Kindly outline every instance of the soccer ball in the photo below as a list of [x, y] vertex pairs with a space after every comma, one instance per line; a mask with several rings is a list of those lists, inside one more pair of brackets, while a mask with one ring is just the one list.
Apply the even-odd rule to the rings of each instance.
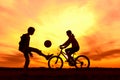
[[44, 43], [45, 48], [46, 47], [50, 47], [52, 44], [50, 40], [46, 40]]

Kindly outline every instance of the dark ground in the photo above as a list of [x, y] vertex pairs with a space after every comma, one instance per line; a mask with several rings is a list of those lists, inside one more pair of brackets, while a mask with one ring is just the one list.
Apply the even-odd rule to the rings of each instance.
[[77, 69], [79, 70], [73, 69], [67, 69], [57, 70], [53, 70], [46, 68], [31, 68], [26, 72], [24, 72], [22, 68], [0, 68], [0, 80], [120, 80], [120, 68], [98, 68], [82, 69]]

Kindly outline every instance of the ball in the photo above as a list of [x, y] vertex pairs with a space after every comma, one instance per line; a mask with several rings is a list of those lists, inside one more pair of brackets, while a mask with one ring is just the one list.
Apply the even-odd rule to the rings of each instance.
[[46, 47], [50, 47], [52, 44], [50, 40], [46, 40], [44, 43], [45, 48]]

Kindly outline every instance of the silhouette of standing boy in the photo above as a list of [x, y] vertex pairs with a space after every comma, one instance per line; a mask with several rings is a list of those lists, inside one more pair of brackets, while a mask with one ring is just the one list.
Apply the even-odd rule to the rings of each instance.
[[19, 43], [19, 49], [23, 54], [24, 52], [25, 61], [24, 68], [27, 69], [28, 69], [29, 63], [30, 63], [30, 59], [29, 56], [33, 57], [32, 53], [30, 52], [35, 52], [44, 57], [48, 60], [52, 55], [53, 54], [49, 55], [46, 55], [41, 52], [42, 51], [35, 48], [29, 47], [30, 37], [30, 35], [33, 35], [35, 30], [33, 27], [29, 27], [27, 33], [22, 35], [21, 38], [20, 42]]
[[72, 32], [70, 31], [72, 30], [68, 30], [67, 32], [66, 30], [66, 33], [68, 37], [68, 39], [64, 44], [60, 45], [60, 48], [65, 48], [71, 44], [72, 44], [72, 47], [70, 48], [65, 49], [65, 51], [68, 57], [68, 61], [70, 61], [71, 57], [71, 55], [79, 50], [79, 45]]

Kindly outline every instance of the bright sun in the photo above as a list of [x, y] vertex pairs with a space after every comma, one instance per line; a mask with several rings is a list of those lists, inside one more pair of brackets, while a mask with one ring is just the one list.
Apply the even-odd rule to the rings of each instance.
[[[94, 13], [89, 10], [89, 8], [85, 7], [77, 8], [79, 7], [70, 7], [66, 9], [65, 10], [60, 16], [60, 20], [62, 24], [60, 25], [64, 26], [60, 29], [66, 29], [66, 30], [70, 29], [77, 34], [74, 34], [78, 37], [84, 35], [81, 33], [83, 33], [93, 26], [95, 23], [95, 17]], [[67, 27], [64, 27], [65, 26]]]
[[60, 12], [57, 15], [55, 11], [51, 12], [48, 11], [47, 14], [40, 15], [39, 19], [44, 23], [42, 25], [35, 22], [33, 22], [36, 29], [36, 31], [32, 39], [32, 45], [43, 50], [45, 50], [46, 49], [43, 44], [45, 40], [49, 39], [50, 41], [51, 39], [53, 46], [52, 44], [51, 50], [58, 48], [58, 46], [67, 40], [66, 31], [68, 30], [72, 30], [72, 31], [76, 37], [77, 38], [81, 37], [82, 36], [87, 34], [85, 32], [91, 28], [92, 28], [95, 23], [96, 19], [95, 21], [95, 14], [91, 11], [90, 10], [88, 7], [83, 7], [85, 6], [78, 8], [80, 7], [78, 7], [72, 6], [74, 7], [69, 7], [64, 9]]

